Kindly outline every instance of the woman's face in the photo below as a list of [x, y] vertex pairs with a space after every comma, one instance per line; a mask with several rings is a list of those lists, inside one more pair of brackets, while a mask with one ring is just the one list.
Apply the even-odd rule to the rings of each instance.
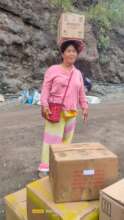
[[62, 55], [63, 59], [63, 61], [71, 65], [72, 64], [74, 64], [78, 56], [78, 54], [76, 50], [73, 46], [74, 45], [69, 45], [71, 46], [68, 46]]

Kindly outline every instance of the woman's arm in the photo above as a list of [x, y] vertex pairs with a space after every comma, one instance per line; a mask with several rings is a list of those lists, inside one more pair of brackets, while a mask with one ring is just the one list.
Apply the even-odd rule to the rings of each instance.
[[80, 72], [81, 85], [79, 91], [79, 103], [81, 108], [83, 112], [83, 119], [85, 123], [87, 122], [88, 114], [88, 104], [85, 93], [84, 81], [83, 80], [82, 75]]
[[83, 78], [81, 73], [80, 73], [81, 87], [80, 85], [79, 94], [79, 102], [81, 109], [88, 109], [88, 102], [86, 97], [84, 83]]
[[51, 70], [51, 66], [50, 69], [49, 67], [45, 73], [44, 79], [41, 90], [41, 106], [45, 107], [49, 107], [48, 101], [50, 90], [52, 85], [53, 75]]

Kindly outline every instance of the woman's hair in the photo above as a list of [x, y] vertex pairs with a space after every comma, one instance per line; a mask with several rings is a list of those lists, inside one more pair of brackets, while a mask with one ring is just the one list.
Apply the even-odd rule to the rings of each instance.
[[61, 53], [64, 53], [66, 49], [70, 46], [73, 46], [79, 55], [80, 51], [80, 46], [78, 42], [74, 40], [69, 40], [64, 42], [63, 42], [61, 46], [60, 47]]

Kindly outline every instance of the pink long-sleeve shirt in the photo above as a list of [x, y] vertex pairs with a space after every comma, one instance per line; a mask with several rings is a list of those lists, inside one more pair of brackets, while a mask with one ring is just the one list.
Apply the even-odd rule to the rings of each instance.
[[77, 110], [79, 106], [83, 109], [86, 108], [88, 108], [88, 103], [86, 98], [83, 80], [81, 72], [74, 66], [70, 72], [66, 73], [65, 72], [61, 65], [54, 65], [50, 67], [49, 67], [46, 72], [45, 75], [41, 90], [41, 105], [45, 107], [49, 106], [49, 102], [60, 103], [61, 103], [66, 89], [71, 72], [72, 70], [73, 72], [73, 74], [67, 91], [66, 96], [64, 100], [64, 105], [63, 110], [69, 111], [70, 110]]

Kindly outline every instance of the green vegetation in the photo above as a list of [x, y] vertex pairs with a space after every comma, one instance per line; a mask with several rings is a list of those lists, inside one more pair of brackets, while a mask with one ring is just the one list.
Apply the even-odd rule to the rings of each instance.
[[110, 28], [111, 25], [124, 25], [124, 1], [122, 0], [104, 0], [94, 6], [91, 6], [88, 11], [88, 17], [92, 20], [100, 24], [106, 28]]
[[112, 28], [118, 25], [123, 26], [124, 24], [124, 1], [122, 0], [107, 0], [100, 3], [95, 6], [91, 6], [88, 11], [87, 14], [88, 19], [91, 21], [94, 27], [98, 43], [98, 49], [100, 53], [100, 62], [101, 64], [105, 64], [109, 62], [109, 59], [107, 59], [107, 50], [108, 50], [110, 45], [109, 32]]
[[73, 5], [72, 0], [50, 0], [51, 4], [59, 8], [62, 8], [64, 11], [71, 10], [72, 7], [73, 9]]

